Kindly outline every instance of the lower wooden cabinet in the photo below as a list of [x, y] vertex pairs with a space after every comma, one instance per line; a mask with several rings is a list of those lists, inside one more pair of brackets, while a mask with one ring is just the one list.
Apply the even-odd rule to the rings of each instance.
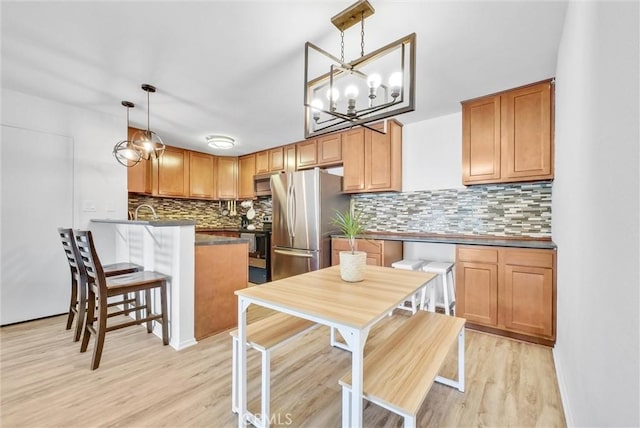
[[237, 326], [237, 299], [234, 291], [248, 287], [248, 243], [239, 244], [211, 245], [195, 245], [194, 335], [197, 341], [217, 333]]
[[469, 246], [458, 246], [456, 261], [456, 315], [467, 319], [470, 327], [488, 328], [492, 332], [552, 346], [555, 342], [556, 331], [555, 324], [556, 293], [555, 276], [556, 250]]
[[[370, 265], [390, 267], [393, 262], [401, 260], [403, 255], [403, 246], [401, 241], [390, 241], [378, 240], [356, 239], [356, 251], [363, 251], [367, 253], [367, 264]], [[332, 238], [332, 265], [337, 265], [340, 263], [339, 254], [342, 251], [350, 251], [349, 240], [345, 238]]]

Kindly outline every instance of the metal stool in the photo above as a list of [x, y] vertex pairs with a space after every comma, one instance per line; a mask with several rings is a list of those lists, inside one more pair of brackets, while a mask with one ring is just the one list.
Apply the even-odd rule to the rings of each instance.
[[[425, 272], [437, 273], [442, 279], [443, 288], [444, 310], [446, 315], [451, 315], [451, 311], [455, 304], [455, 287], [453, 271], [454, 263], [450, 262], [430, 262], [428, 261], [423, 264], [422, 269]], [[435, 286], [430, 286], [430, 297], [428, 310], [435, 313]], [[450, 297], [449, 293], [449, 284], [448, 277], [451, 276], [451, 281], [452, 292]], [[424, 309], [425, 302], [424, 293], [421, 300], [421, 309]]]

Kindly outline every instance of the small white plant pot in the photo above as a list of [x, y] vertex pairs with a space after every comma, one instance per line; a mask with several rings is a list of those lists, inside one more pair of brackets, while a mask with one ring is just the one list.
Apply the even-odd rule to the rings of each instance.
[[353, 253], [350, 251], [342, 251], [339, 253], [340, 261], [340, 271], [342, 280], [349, 282], [358, 282], [363, 280], [366, 264], [366, 257], [367, 253], [362, 251], [357, 251]]

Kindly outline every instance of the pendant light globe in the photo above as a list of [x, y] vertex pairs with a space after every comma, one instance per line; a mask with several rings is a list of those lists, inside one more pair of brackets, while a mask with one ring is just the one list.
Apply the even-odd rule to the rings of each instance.
[[159, 135], [150, 130], [149, 123], [150, 110], [149, 99], [149, 93], [156, 93], [156, 88], [149, 84], [142, 84], [141, 88], [147, 92], [147, 130], [139, 130], [133, 135], [132, 142], [133, 147], [140, 153], [141, 158], [147, 160], [161, 156], [166, 147]]
[[[134, 146], [131, 140], [127, 139], [119, 142], [115, 145], [112, 153], [118, 162], [125, 167], [130, 167], [134, 166], [140, 162], [142, 158], [140, 153]], [[129, 124], [129, 109], [135, 107], [135, 105], [128, 101], [122, 101], [121, 104], [127, 108], [127, 134], [128, 136]]]

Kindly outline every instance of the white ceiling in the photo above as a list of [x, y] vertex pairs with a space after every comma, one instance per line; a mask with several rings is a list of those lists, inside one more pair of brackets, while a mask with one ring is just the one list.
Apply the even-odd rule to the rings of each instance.
[[[220, 154], [239, 155], [304, 139], [303, 87], [304, 83], [304, 42], [309, 41], [339, 57], [339, 33], [329, 19], [356, 1], [183, 1], [20, 2], [1, 1], [2, 87], [120, 117], [126, 122], [121, 100], [133, 101], [137, 107], [131, 110], [131, 125], [146, 128], [146, 93], [139, 88], [143, 82], [157, 86], [158, 91], [151, 95], [151, 128], [160, 134], [167, 144]], [[398, 117], [404, 124], [460, 111], [459, 101], [551, 77], [555, 74], [557, 53], [567, 2], [554, 1], [501, 2], [491, 1], [396, 1], [370, 0], [377, 12], [365, 22], [365, 53], [413, 32], [417, 33], [416, 111]], [[239, 140], [235, 149], [227, 152], [208, 150], [203, 137], [215, 133], [229, 134]], [[345, 32], [345, 60], [359, 56], [359, 26]]]

